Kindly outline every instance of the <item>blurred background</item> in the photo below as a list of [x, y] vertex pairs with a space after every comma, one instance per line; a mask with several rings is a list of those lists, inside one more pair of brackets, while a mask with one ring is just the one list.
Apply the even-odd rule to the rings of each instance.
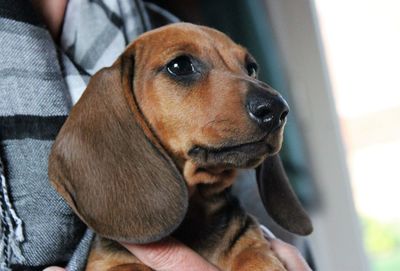
[[400, 270], [400, 198], [398, 194], [400, 190], [400, 173], [397, 167], [400, 160], [397, 156], [400, 150], [400, 87], [398, 83], [400, 72], [399, 66], [400, 58], [400, 2], [395, 0], [362, 0], [340, 1], [316, 0], [315, 5], [326, 59], [342, 135], [346, 150], [346, 155], [352, 190], [358, 216], [362, 224], [364, 243], [371, 265], [371, 270]]
[[[289, 102], [292, 108], [287, 127], [282, 155], [285, 166], [298, 195], [312, 217], [315, 230], [311, 236], [304, 238], [294, 237], [282, 231], [270, 220], [254, 198], [257, 193], [254, 182], [243, 182], [238, 190], [246, 206], [282, 238], [299, 246], [315, 270], [334, 271], [357, 271], [361, 270], [390, 271], [400, 270], [400, 172], [399, 168], [400, 138], [400, 37], [400, 0], [262, 0], [151, 0], [186, 21], [214, 27], [226, 33], [237, 42], [249, 48], [261, 66], [260, 78], [282, 93]], [[243, 178], [251, 178], [244, 174]]]

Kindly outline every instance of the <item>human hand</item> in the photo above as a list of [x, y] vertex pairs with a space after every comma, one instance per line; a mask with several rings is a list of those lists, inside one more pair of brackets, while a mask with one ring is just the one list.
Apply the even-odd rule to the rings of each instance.
[[284, 265], [287, 269], [289, 271], [312, 271], [296, 247], [293, 246], [278, 239], [274, 239], [270, 240], [272, 250], [274, 251], [279, 259]]
[[273, 233], [266, 228], [266, 227], [261, 225], [261, 230], [263, 231], [265, 238], [269, 240], [271, 245], [271, 249], [275, 252], [280, 261], [284, 264], [285, 268], [289, 271], [313, 271], [308, 265], [297, 248], [276, 238]]
[[218, 271], [219, 269], [207, 261], [195, 252], [183, 244], [176, 240], [171, 238], [168, 238], [162, 241], [150, 244], [140, 245], [136, 245], [124, 243], [122, 245], [127, 249], [146, 265], [155, 270], [164, 271], [185, 271], [189, 270], [196, 271]]
[[[123, 246], [145, 264], [155, 270], [164, 271], [184, 271], [188, 270], [199, 271], [217, 271], [220, 269], [209, 263], [203, 258], [195, 252], [178, 241], [172, 238], [168, 238], [162, 241], [154, 243], [142, 245], [138, 245], [122, 243]], [[300, 253], [295, 247], [276, 238], [269, 230], [264, 227], [262, 227], [265, 236], [270, 242], [272, 249], [280, 260], [289, 271], [312, 271]], [[65, 269], [58, 267], [49, 267], [42, 271], [65, 271]]]
[[[219, 271], [219, 269], [213, 265], [209, 263], [203, 258], [185, 245], [176, 240], [171, 238], [168, 238], [162, 241], [154, 243], [142, 245], [138, 245], [123, 243], [121, 244], [146, 265], [155, 270], [162, 271], [185, 271], [189, 270], [196, 271]], [[66, 271], [62, 268], [53, 266], [45, 269], [42, 271]]]
[[[219, 271], [219, 269], [207, 261], [195, 252], [180, 242], [172, 238], [168, 238], [162, 241], [154, 243], [142, 245], [138, 245], [123, 243], [121, 244], [147, 266], [155, 270], [162, 271], [185, 271], [189, 270], [194, 271]], [[53, 266], [45, 269], [42, 271], [66, 271], [62, 268]]]

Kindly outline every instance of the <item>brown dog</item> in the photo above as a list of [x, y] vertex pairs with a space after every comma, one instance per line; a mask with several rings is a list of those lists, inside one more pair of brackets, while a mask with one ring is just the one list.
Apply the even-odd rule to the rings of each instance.
[[257, 80], [257, 64], [246, 50], [218, 31], [205, 27], [182, 23], [167, 26], [144, 34], [131, 44], [113, 65], [98, 72], [91, 80], [80, 101], [76, 104], [54, 143], [49, 162], [49, 174], [51, 182], [83, 221], [98, 234], [88, 261], [87, 270], [149, 270], [115, 241], [138, 243], [147, 243], [159, 240], [171, 234], [223, 270], [286, 270], [269, 248], [268, 241], [264, 239], [256, 220], [244, 212], [229, 191], [238, 168], [253, 168], [265, 161], [258, 175], [260, 192], [267, 210], [278, 223], [289, 231], [304, 235], [312, 231], [311, 224], [290, 187], [277, 154], [280, 149], [288, 107], [282, 97], [268, 85]]

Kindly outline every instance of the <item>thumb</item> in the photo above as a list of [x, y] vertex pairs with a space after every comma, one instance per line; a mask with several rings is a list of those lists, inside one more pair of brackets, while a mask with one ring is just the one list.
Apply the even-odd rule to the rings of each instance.
[[52, 267], [48, 267], [43, 270], [44, 271], [65, 271], [65, 269], [60, 267], [50, 266]]
[[308, 265], [305, 260], [297, 249], [297, 248], [278, 239], [274, 239], [270, 241], [272, 250], [276, 253], [278, 257], [284, 264], [288, 271], [312, 271], [310, 267]]
[[189, 270], [196, 271], [218, 271], [218, 268], [208, 262], [203, 258], [185, 245], [174, 239], [168, 238], [169, 239], [154, 243], [142, 245], [137, 245], [122, 243], [123, 246], [127, 249], [146, 265], [158, 271], [185, 271]]

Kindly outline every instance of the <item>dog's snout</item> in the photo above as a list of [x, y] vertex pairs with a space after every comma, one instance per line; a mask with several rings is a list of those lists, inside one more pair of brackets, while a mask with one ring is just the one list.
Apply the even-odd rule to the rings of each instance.
[[271, 94], [266, 91], [262, 90], [252, 90], [248, 92], [246, 104], [247, 111], [251, 119], [252, 119], [263, 129], [269, 132], [271, 132], [283, 125], [289, 112], [289, 108], [285, 100], [279, 95], [275, 95]]

